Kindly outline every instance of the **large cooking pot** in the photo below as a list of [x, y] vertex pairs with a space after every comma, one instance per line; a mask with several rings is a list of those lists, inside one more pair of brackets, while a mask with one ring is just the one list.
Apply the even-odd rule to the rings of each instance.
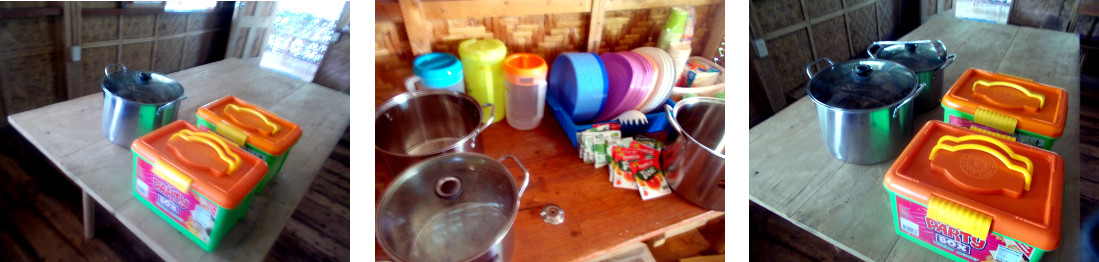
[[[176, 118], [179, 101], [185, 99], [184, 90], [178, 82], [162, 74], [148, 71], [134, 70], [128, 70], [123, 64], [112, 64], [104, 68], [105, 77], [100, 81], [104, 96], [102, 127], [104, 133], [110, 142], [123, 147], [129, 148], [133, 140], [169, 123], [173, 122]], [[121, 71], [108, 71], [115, 66], [121, 67]]]
[[957, 54], [948, 54], [947, 49], [940, 40], [921, 40], [917, 41], [882, 41], [874, 42], [867, 48], [867, 52], [872, 59], [882, 59], [896, 62], [907, 67], [915, 72], [920, 83], [927, 86], [916, 98], [915, 106], [916, 112], [925, 112], [940, 107], [942, 98], [946, 91], [943, 85], [943, 70], [955, 60]]
[[724, 100], [710, 97], [692, 97], [680, 101], [673, 107], [665, 105], [668, 121], [672, 129], [667, 132], [667, 141], [661, 153], [662, 168], [673, 192], [694, 204], [711, 210], [724, 211], [725, 137], [725, 108]]
[[[866, 165], [879, 163], [897, 156], [904, 148], [912, 134], [913, 100], [927, 85], [918, 83], [915, 72], [893, 61], [869, 59], [853, 60], [836, 65], [826, 57], [807, 64], [806, 71], [810, 78], [807, 84], [808, 96], [816, 103], [819, 122], [827, 148], [834, 157], [849, 163]], [[812, 66], [826, 61], [830, 66], [815, 73], [811, 70]]]
[[[494, 108], [493, 104], [487, 104], [483, 107], [470, 95], [443, 89], [430, 89], [413, 91], [400, 94], [386, 101], [377, 109], [375, 118], [376, 140], [376, 150], [387, 166], [390, 176], [396, 176], [407, 167], [422, 160], [446, 153], [463, 152], [483, 153], [483, 147], [480, 143], [479, 134], [492, 123]], [[490, 108], [487, 121], [481, 122], [484, 107]], [[380, 181], [384, 184], [390, 178], [384, 177]]]
[[[435, 157], [411, 166], [396, 178], [381, 199], [377, 212], [376, 229], [378, 242], [385, 252], [396, 261], [510, 261], [512, 250], [512, 227], [519, 210], [519, 200], [529, 182], [529, 173], [515, 156], [506, 156], [496, 160], [480, 154], [468, 153], [454, 153]], [[513, 159], [523, 171], [522, 185], [518, 185], [509, 170], [500, 163], [507, 158]]]

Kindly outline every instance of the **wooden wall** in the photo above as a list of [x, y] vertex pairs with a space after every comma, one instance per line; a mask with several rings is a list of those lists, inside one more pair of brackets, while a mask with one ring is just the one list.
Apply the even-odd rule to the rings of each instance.
[[900, 21], [900, 0], [751, 0], [750, 4], [750, 33], [752, 39], [760, 39], [765, 42], [767, 56], [759, 57], [754, 46], [750, 47], [752, 71], [763, 87], [750, 89], [764, 92], [763, 96], [751, 96], [766, 100], [751, 102], [768, 105], [767, 109], [760, 112], [777, 112], [786, 106], [788, 96], [792, 99], [804, 96], [803, 86], [808, 80], [805, 70], [806, 65], [819, 58], [828, 58], [837, 63], [853, 58], [866, 56], [865, 48], [874, 41], [895, 39], [904, 34], [896, 27]]
[[73, 62], [72, 81], [68, 88], [68, 99], [100, 92], [99, 82], [104, 75], [103, 70], [106, 65], [121, 63], [130, 69], [149, 70], [166, 74], [219, 60], [224, 57], [228, 31], [232, 16], [232, 2], [222, 2], [216, 10], [184, 13], [164, 13], [162, 7], [139, 7], [121, 8], [124, 2], [70, 2], [73, 15], [72, 45], [81, 46], [81, 61]]
[[[65, 75], [62, 70], [63, 52], [63, 2], [0, 2], [0, 98], [0, 115], [4, 116], [47, 105], [62, 100], [64, 96]], [[6, 116], [0, 123], [6, 123]]]
[[678, 0], [674, 1], [642, 0], [625, 1], [617, 0], [527, 0], [497, 1], [492, 0], [438, 1], [389, 0], [375, 2], [375, 39], [377, 104], [403, 90], [403, 78], [412, 74], [410, 61], [417, 55], [430, 52], [445, 52], [457, 55], [457, 46], [463, 40], [480, 37], [493, 37], [506, 43], [509, 53], [523, 52], [540, 55], [550, 63], [559, 54], [565, 52], [608, 52], [628, 50], [643, 46], [654, 46], [669, 12], [673, 6], [692, 6], [696, 8], [696, 23], [691, 55], [701, 56], [707, 50], [713, 49], [708, 55], [713, 55], [724, 36], [724, 0]]

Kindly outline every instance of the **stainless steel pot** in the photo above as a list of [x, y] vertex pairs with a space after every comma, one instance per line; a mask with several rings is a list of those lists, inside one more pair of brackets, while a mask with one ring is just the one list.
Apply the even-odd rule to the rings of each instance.
[[[135, 70], [128, 70], [123, 64], [112, 64], [104, 68], [105, 77], [100, 81], [104, 96], [102, 128], [108, 140], [117, 145], [129, 148], [133, 140], [171, 122], [176, 119], [179, 101], [185, 99], [184, 90], [178, 82], [162, 74], [147, 71]], [[113, 66], [121, 67], [121, 71], [109, 72]]]
[[673, 107], [665, 105], [668, 121], [672, 129], [667, 132], [667, 142], [661, 152], [662, 168], [673, 192], [694, 204], [711, 210], [724, 211], [725, 140], [725, 107], [724, 100], [710, 97], [692, 97], [680, 101]]
[[[927, 86], [918, 82], [914, 72], [900, 64], [885, 60], [864, 59], [848, 61], [837, 65], [827, 58], [822, 58], [807, 65], [806, 72], [810, 78], [806, 88], [809, 96], [817, 105], [817, 113], [826, 146], [833, 156], [846, 162], [865, 165], [879, 163], [897, 156], [904, 148], [911, 137], [913, 128], [913, 99]], [[812, 73], [811, 66], [826, 61], [830, 66], [816, 73]]]
[[915, 72], [920, 83], [928, 86], [916, 98], [915, 108], [916, 112], [925, 112], [940, 107], [942, 98], [945, 94], [946, 90], [943, 85], [943, 70], [955, 60], [957, 54], [949, 54], [944, 44], [939, 40], [920, 40], [918, 41], [882, 41], [874, 42], [867, 48], [867, 52], [872, 59], [881, 59], [893, 61], [901, 64]]
[[[512, 250], [512, 227], [520, 205], [519, 200], [529, 182], [529, 173], [519, 160], [512, 156], [505, 156], [496, 160], [480, 154], [466, 153], [456, 153], [438, 156], [413, 165], [396, 178], [383, 196], [377, 210], [376, 230], [378, 243], [390, 257], [398, 261], [510, 261]], [[507, 158], [513, 159], [523, 171], [522, 184], [518, 185], [509, 170], [501, 164]]]
[[[409, 166], [422, 160], [446, 153], [463, 152], [483, 153], [483, 147], [480, 143], [479, 134], [492, 123], [494, 115], [490, 113], [487, 121], [482, 122], [483, 107], [490, 107], [490, 112], [494, 112], [494, 107], [491, 103], [482, 107], [471, 95], [447, 90], [433, 89], [406, 92], [384, 102], [376, 111], [375, 122], [376, 135], [375, 148], [386, 164], [390, 175], [395, 176]], [[391, 179], [382, 178], [383, 183]]]

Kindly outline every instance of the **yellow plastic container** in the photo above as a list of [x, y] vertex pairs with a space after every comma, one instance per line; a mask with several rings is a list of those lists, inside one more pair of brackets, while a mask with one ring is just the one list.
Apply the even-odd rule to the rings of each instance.
[[[506, 94], [505, 77], [502, 65], [507, 52], [507, 48], [502, 41], [492, 38], [485, 39], [471, 39], [461, 42], [458, 48], [465, 76], [467, 92], [477, 100], [482, 105], [490, 103], [494, 105], [495, 109], [493, 124], [506, 118]], [[485, 111], [483, 121], [487, 119], [490, 112]]]

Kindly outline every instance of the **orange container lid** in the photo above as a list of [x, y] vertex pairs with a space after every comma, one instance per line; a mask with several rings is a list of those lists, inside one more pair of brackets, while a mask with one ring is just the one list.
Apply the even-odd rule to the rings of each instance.
[[[1000, 114], [1009, 116], [1018, 120], [1016, 128], [1025, 130], [1051, 138], [1061, 137], [1066, 123], [1068, 95], [1063, 89], [1038, 83], [1010, 75], [998, 74], [983, 70], [972, 68], [968, 68], [958, 79], [944, 97], [942, 101], [945, 106], [974, 115], [979, 107]], [[1003, 130], [1014, 134], [1014, 130]]]
[[233, 145], [219, 136], [202, 130], [195, 126], [182, 120], [178, 120], [163, 127], [157, 129], [135, 140], [131, 148], [154, 166], [154, 172], [184, 192], [191, 189], [201, 194], [223, 208], [235, 208], [252, 190], [268, 171], [267, 164], [239, 147]]
[[[1053, 250], [1059, 245], [1064, 184], [1063, 170], [1064, 160], [1055, 153], [1016, 142], [995, 139], [970, 130], [934, 120], [924, 125], [887, 172], [884, 178], [884, 186], [893, 192], [928, 206], [928, 217], [932, 215], [933, 201], [944, 202], [951, 208], [965, 211], [965, 216], [977, 216], [986, 218], [984, 232], [993, 231], [1044, 250]], [[977, 226], [950, 224], [964, 231], [966, 226]], [[958, 218], [965, 221], [969, 217]]]
[[545, 78], [548, 70], [547, 64], [543, 58], [535, 54], [521, 53], [518, 53], [507, 56], [502, 63], [503, 70], [507, 73], [507, 77], [510, 82], [517, 83], [521, 83], [519, 78], [523, 77], [528, 78]]
[[231, 128], [242, 132], [246, 135], [245, 142], [271, 155], [280, 155], [290, 148], [300, 138], [302, 131], [299, 126], [277, 115], [234, 96], [227, 96], [203, 106], [197, 110], [197, 114], [204, 119], [218, 125], [218, 132], [224, 134], [226, 130], [221, 129], [227, 125]]

